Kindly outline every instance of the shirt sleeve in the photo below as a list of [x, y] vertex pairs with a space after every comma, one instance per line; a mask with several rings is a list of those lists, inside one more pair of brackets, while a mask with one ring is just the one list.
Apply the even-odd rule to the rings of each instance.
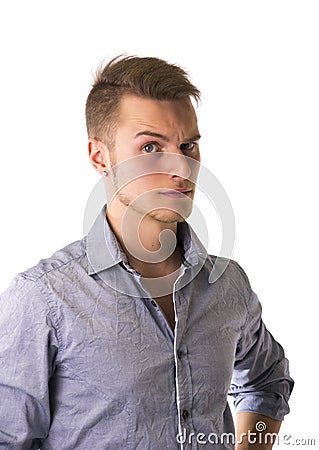
[[48, 435], [50, 420], [49, 381], [54, 369], [54, 362], [58, 347], [57, 335], [51, 319], [51, 312], [39, 289], [37, 282], [19, 275], [13, 282], [7, 291], [0, 296], [0, 438], [0, 448], [22, 450], [39, 449], [39, 444]]
[[233, 376], [230, 388], [229, 394], [233, 396], [236, 413], [241, 412], [255, 412], [277, 420], [283, 420], [284, 416], [289, 412], [288, 402], [294, 383], [289, 374], [289, 366], [282, 347], [273, 337], [264, 324], [261, 318], [261, 306], [256, 294], [250, 288], [250, 295], [246, 305], [247, 309], [247, 317], [246, 322], [242, 330], [242, 334], [237, 346]]

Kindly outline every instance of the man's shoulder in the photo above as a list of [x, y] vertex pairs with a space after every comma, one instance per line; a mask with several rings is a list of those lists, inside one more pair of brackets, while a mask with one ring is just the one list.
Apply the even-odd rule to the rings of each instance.
[[28, 317], [29, 311], [37, 311], [37, 314], [47, 315], [55, 303], [55, 295], [58, 293], [61, 298], [71, 289], [76, 279], [81, 279], [87, 271], [87, 264], [85, 238], [73, 242], [55, 252], [49, 257], [42, 259], [35, 265], [17, 274], [11, 282], [7, 289], [0, 294], [0, 315], [7, 311], [7, 316], [11, 314], [20, 317], [25, 313]]
[[230, 258], [208, 254], [208, 259], [211, 265], [210, 282], [212, 283], [219, 280], [224, 284], [231, 284], [239, 288], [243, 288], [249, 291], [251, 290], [251, 287], [249, 279], [245, 271], [239, 263], [235, 260]]
[[45, 276], [49, 276], [51, 274], [56, 276], [58, 272], [62, 276], [67, 270], [74, 270], [75, 265], [84, 266], [85, 264], [86, 249], [85, 244], [85, 238], [73, 242], [56, 251], [49, 257], [42, 259], [35, 265], [27, 269], [19, 274], [19, 277], [32, 281], [36, 281]]

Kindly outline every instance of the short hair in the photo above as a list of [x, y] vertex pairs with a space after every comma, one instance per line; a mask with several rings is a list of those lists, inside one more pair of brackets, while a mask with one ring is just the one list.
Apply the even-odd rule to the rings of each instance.
[[120, 55], [110, 61], [107, 65], [99, 67], [96, 73], [93, 85], [86, 102], [86, 125], [89, 138], [95, 138], [103, 142], [106, 136], [106, 140], [112, 140], [112, 132], [115, 128], [120, 104], [122, 98], [124, 94], [134, 94], [138, 96], [159, 100], [174, 100], [186, 98], [193, 98], [198, 105], [200, 97], [200, 92], [191, 82], [186, 71], [180, 67], [158, 58], [152, 57], [147, 57], [125, 56]]

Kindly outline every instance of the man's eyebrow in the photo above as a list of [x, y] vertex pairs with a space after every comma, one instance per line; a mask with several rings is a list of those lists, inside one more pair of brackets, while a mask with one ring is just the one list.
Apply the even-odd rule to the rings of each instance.
[[[140, 136], [149, 136], [161, 139], [167, 142], [169, 141], [169, 138], [166, 136], [159, 133], [153, 132], [148, 130], [144, 130], [139, 132], [134, 135], [134, 138], [136, 138]], [[186, 142], [196, 141], [198, 140], [202, 137], [201, 136], [200, 134], [197, 134], [184, 141]]]
[[134, 138], [136, 138], [140, 136], [149, 136], [161, 139], [165, 141], [169, 141], [169, 139], [168, 137], [163, 135], [159, 133], [153, 132], [148, 130], [144, 130], [139, 132], [134, 135]]
[[187, 140], [187, 142], [196, 141], [200, 139], [201, 137], [201, 135], [199, 134], [197, 134], [191, 137], [191, 138]]

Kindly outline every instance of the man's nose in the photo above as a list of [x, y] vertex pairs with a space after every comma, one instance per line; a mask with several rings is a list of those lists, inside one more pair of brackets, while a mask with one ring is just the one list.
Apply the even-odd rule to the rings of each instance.
[[191, 158], [185, 156], [183, 152], [179, 148], [171, 150], [170, 152], [165, 153], [165, 157], [166, 172], [170, 178], [179, 179], [189, 179], [191, 174]]

